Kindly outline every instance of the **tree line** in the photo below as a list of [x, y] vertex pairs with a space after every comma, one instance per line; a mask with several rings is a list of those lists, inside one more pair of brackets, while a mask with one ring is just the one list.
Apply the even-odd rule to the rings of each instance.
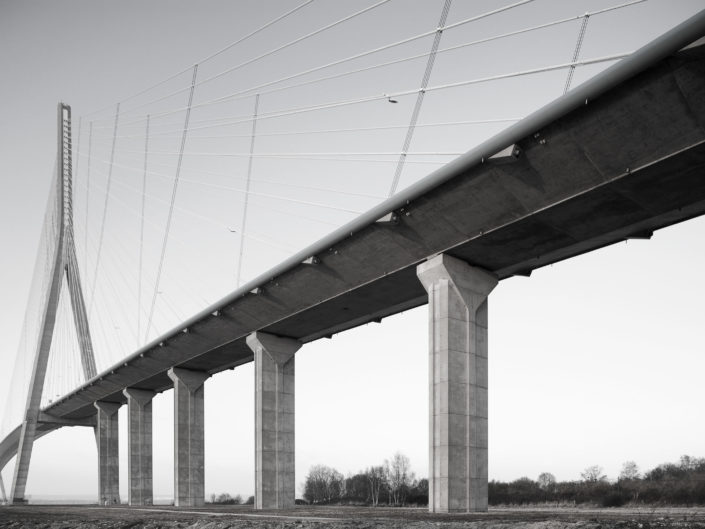
[[517, 505], [537, 503], [586, 504], [614, 507], [628, 504], [705, 505], [705, 458], [699, 458], [683, 455], [677, 463], [664, 463], [642, 474], [634, 461], [625, 462], [618, 478], [610, 482], [599, 465], [589, 466], [581, 473], [581, 481], [557, 482], [553, 474], [546, 472], [539, 475], [536, 481], [526, 477], [510, 482], [490, 481], [489, 486], [489, 504], [494, 505]]
[[228, 493], [222, 493], [217, 495], [212, 493], [210, 496], [210, 501], [207, 501], [207, 503], [215, 504], [232, 505], [254, 505], [254, 496], [250, 496], [247, 500], [243, 500], [243, 497], [239, 494], [232, 496]]
[[417, 480], [412, 472], [409, 458], [398, 452], [389, 460], [385, 460], [382, 465], [372, 466], [355, 474], [351, 474], [346, 477], [336, 469], [325, 465], [315, 465], [309, 470], [303, 485], [303, 496], [306, 502], [313, 504], [333, 504], [385, 505], [398, 506], [414, 504], [425, 506], [428, 502], [428, 479]]
[[[606, 507], [622, 506], [628, 503], [636, 504], [685, 505], [705, 505], [705, 459], [683, 455], [677, 463], [664, 463], [643, 473], [634, 461], [625, 462], [617, 479], [610, 482], [599, 465], [588, 466], [581, 474], [581, 480], [559, 482], [551, 472], [541, 473], [535, 481], [525, 476], [511, 482], [489, 481], [488, 492], [490, 505], [519, 505], [543, 503], [600, 505]], [[346, 477], [336, 469], [325, 465], [314, 465], [309, 471], [303, 484], [303, 499], [311, 504], [329, 504], [386, 505], [395, 506], [428, 504], [428, 479], [417, 479], [411, 469], [409, 457], [397, 452], [392, 458], [377, 466], [372, 466]]]

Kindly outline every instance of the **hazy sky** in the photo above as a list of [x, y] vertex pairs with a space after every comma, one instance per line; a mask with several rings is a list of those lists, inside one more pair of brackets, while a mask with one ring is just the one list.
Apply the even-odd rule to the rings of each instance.
[[[153, 290], [145, 289], [138, 317], [135, 292], [139, 199], [146, 113], [183, 109], [188, 91], [155, 101], [190, 84], [190, 71], [136, 99], [124, 99], [189, 66], [304, 1], [177, 2], [0, 1], [0, 90], [4, 115], [0, 125], [0, 246], [4, 249], [0, 279], [0, 396], [10, 383], [54, 161], [56, 105], [61, 100], [73, 106], [76, 153], [76, 234], [86, 293], [93, 281], [116, 102], [122, 102], [104, 249], [99, 269], [92, 323], [98, 363], [105, 367], [142, 344]], [[586, 465], [599, 464], [615, 479], [623, 462], [632, 458], [644, 470], [687, 453], [702, 457], [705, 434], [702, 331], [705, 254], [705, 221], [699, 219], [657, 232], [652, 240], [620, 244], [501, 283], [490, 297], [490, 479], [509, 480], [551, 471], [560, 479], [577, 479]], [[347, 474], [390, 458], [397, 449], [408, 455], [419, 478], [427, 476], [427, 315], [425, 307], [304, 346], [297, 355], [296, 473], [299, 484], [312, 464], [325, 463]], [[225, 104], [194, 109], [183, 167], [173, 227], [150, 339], [234, 289], [239, 241], [227, 228], [240, 228], [247, 157], [212, 155], [249, 153], [253, 92]], [[395, 156], [359, 154], [349, 162], [260, 157], [253, 164], [253, 189], [242, 275], [249, 280], [380, 200], [390, 187]], [[392, 0], [380, 8], [324, 34], [195, 88], [197, 104], [436, 28], [443, 1]], [[383, 101], [258, 121], [256, 151], [261, 154], [399, 152], [416, 96], [405, 96], [395, 105]], [[206, 382], [206, 492], [254, 493], [253, 367], [250, 363]], [[430, 86], [570, 61], [580, 25], [577, 20], [539, 33], [438, 55]], [[509, 81], [427, 93], [419, 123], [519, 118], [562, 93], [566, 71]], [[90, 428], [64, 428], [35, 443], [27, 494], [95, 494], [97, 487], [95, 442]], [[581, 56], [585, 59], [632, 51], [699, 10], [701, 1], [653, 1], [590, 19]], [[394, 66], [261, 96], [259, 114], [419, 88], [425, 57]], [[153, 286], [169, 195], [184, 112], [153, 119], [144, 277]], [[199, 82], [375, 2], [316, 0], [285, 21], [199, 67]], [[441, 48], [614, 5], [619, 1], [536, 1], [505, 14], [443, 33]], [[419, 127], [410, 150], [429, 153], [461, 153], [511, 122], [481, 126]], [[169, 390], [154, 400], [155, 497], [172, 495], [172, 396]], [[296, 80], [287, 84], [427, 52], [433, 36]], [[453, 156], [410, 156], [401, 183], [405, 187]], [[501, 2], [455, 0], [447, 19], [449, 24], [501, 6]], [[383, 131], [278, 136], [277, 132], [400, 125]], [[127, 499], [125, 409], [121, 413], [121, 491]], [[92, 165], [87, 164], [87, 128], [93, 120]], [[597, 68], [577, 69], [574, 84], [597, 72]], [[1, 472], [9, 494], [13, 461]], [[209, 127], [215, 118], [231, 116], [228, 127]]]

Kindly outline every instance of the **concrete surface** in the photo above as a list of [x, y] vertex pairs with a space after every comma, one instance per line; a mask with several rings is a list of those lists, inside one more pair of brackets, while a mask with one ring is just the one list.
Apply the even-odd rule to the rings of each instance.
[[486, 511], [488, 506], [488, 395], [487, 298], [498, 282], [495, 275], [442, 253], [419, 265], [417, 269], [418, 276], [429, 296], [429, 508], [430, 512], [457, 512]]
[[98, 483], [99, 487], [98, 496], [101, 505], [109, 505], [120, 504], [119, 487], [119, 430], [118, 411], [121, 405], [117, 403], [97, 401], [93, 404], [98, 411], [97, 416], [96, 437], [98, 452]]
[[208, 373], [177, 368], [173, 368], [168, 371], [169, 377], [173, 380], [174, 394], [174, 486], [175, 506], [200, 506], [205, 504], [204, 441], [204, 382], [209, 377]]
[[295, 499], [295, 353], [303, 345], [298, 341], [258, 332], [247, 337], [247, 344], [254, 351], [255, 365], [255, 509], [282, 508], [293, 508]]
[[128, 400], [128, 505], [151, 505], [153, 501], [153, 449], [152, 426], [152, 400], [155, 392], [129, 388], [122, 391]]

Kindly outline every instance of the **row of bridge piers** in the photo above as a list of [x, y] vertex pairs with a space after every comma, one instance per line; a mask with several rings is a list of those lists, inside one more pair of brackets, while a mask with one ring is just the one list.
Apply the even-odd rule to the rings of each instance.
[[[294, 354], [301, 346], [300, 342], [263, 333], [253, 333], [247, 340], [255, 355], [256, 455], [256, 508], [286, 508], [294, 505], [295, 484], [294, 409]], [[174, 413], [174, 501], [176, 506], [198, 506], [204, 504], [204, 385], [209, 373], [173, 367], [167, 372], [173, 383]], [[127, 387], [122, 391], [127, 399], [128, 441], [128, 504], [133, 505], [147, 505], [152, 503], [153, 493], [152, 401], [155, 392]], [[119, 452], [118, 413], [121, 403], [97, 401], [96, 434], [98, 453], [99, 498], [102, 504], [120, 504], [119, 483]]]
[[[433, 512], [481, 511], [487, 509], [488, 429], [487, 297], [498, 281], [494, 275], [442, 253], [417, 266], [417, 274], [429, 297], [429, 510]], [[295, 353], [301, 346], [300, 341], [255, 331], [246, 340], [255, 357], [255, 509], [276, 509], [293, 507], [295, 498]], [[204, 504], [204, 384], [209, 375], [202, 372], [173, 367], [168, 372], [174, 387], [174, 493], [176, 506], [198, 506]], [[133, 388], [124, 388], [128, 409], [128, 501], [132, 506], [152, 503], [152, 392]], [[100, 501], [107, 504], [119, 503], [118, 411], [121, 403], [96, 402]]]

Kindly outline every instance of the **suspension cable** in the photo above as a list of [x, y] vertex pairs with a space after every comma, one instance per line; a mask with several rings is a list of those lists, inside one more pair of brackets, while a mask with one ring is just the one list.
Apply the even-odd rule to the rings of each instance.
[[[306, 0], [301, 4], [270, 21], [232, 43], [202, 59], [195, 64], [202, 64], [216, 57], [257, 34], [267, 28], [288, 17], [314, 1], [315, 0]], [[160, 86], [191, 70], [194, 66], [188, 66], [182, 70], [146, 88], [123, 99], [123, 103], [135, 98]], [[89, 112], [83, 116], [88, 116], [101, 112], [112, 107], [112, 105]]]
[[[334, 205], [297, 199], [269, 193], [258, 192], [250, 190], [249, 193], [251, 195], [299, 204], [333, 210], [353, 214], [361, 214], [363, 211], [353, 209], [335, 206]], [[207, 182], [195, 181], [183, 178], [180, 178], [181, 182], [195, 183], [203, 186], [232, 191], [243, 194], [248, 192], [244, 189]], [[200, 217], [201, 215], [185, 208], [178, 206], [173, 207], [177, 210]], [[136, 193], [140, 192], [117, 180], [117, 184]], [[170, 203], [163, 199], [148, 194], [147, 197], [154, 200], [165, 203]], [[171, 179], [171, 177], [160, 173], [150, 172], [150, 174], [160, 176], [164, 178]]]
[[118, 127], [120, 103], [117, 103], [114, 124], [110, 163], [108, 170], [108, 174], [105, 199], [103, 211], [99, 241], [94, 273], [93, 282], [91, 290], [91, 298], [89, 310], [89, 317], [92, 311], [95, 291], [98, 275], [102, 246], [108, 208], [108, 200], [111, 183], [117, 132]]
[[[134, 275], [131, 264], [125, 261], [123, 256], [128, 255], [129, 251], [120, 240], [118, 236], [112, 238], [118, 247], [116, 252], [111, 257], [109, 261], [115, 265], [116, 274], [118, 278], [122, 279], [123, 287], [120, 291], [116, 286], [109, 286], [113, 292], [113, 299], [119, 299], [118, 292], [132, 292], [131, 288], [135, 283], [137, 279]], [[126, 206], [123, 210], [131, 213], [137, 217], [139, 216], [139, 212], [131, 210], [128, 205], [111, 193], [113, 202]], [[207, 306], [209, 302], [202, 296], [194, 296], [193, 293], [182, 287], [182, 291], [193, 301], [200, 297], [199, 305], [203, 301]], [[190, 245], [173, 236], [171, 240], [178, 242], [184, 246], [184, 248], [191, 249]], [[125, 315], [124, 307], [120, 306], [121, 310], [128, 323], [132, 319]], [[150, 223], [158, 232], [163, 229], [155, 223]], [[141, 312], [146, 318], [147, 314], [145, 309], [142, 307]], [[108, 280], [111, 281], [112, 275], [108, 274]], [[127, 278], [126, 273], [130, 274], [131, 278]], [[183, 285], [182, 282], [175, 282], [179, 285]], [[169, 278], [169, 273], [164, 275]]]
[[[299, 37], [287, 43], [272, 49], [253, 58], [249, 59], [212, 76], [202, 80], [197, 83], [199, 86], [217, 79], [225, 75], [233, 72], [262, 59], [277, 53], [326, 31], [383, 5], [392, 0], [379, 0], [378, 2], [361, 10], [346, 16], [340, 19], [314, 31]], [[133, 112], [138, 109], [170, 98], [185, 92], [189, 87], [185, 87], [174, 91], [163, 96], [144, 103], [132, 108], [129, 112]], [[528, 2], [534, 0], [523, 0], [523, 2]]]
[[426, 89], [434, 66], [436, 53], [443, 33], [442, 27], [444, 26], [451, 6], [452, 0], [445, 0], [437, 30], [435, 35], [422, 80], [405, 138], [388, 195], [391, 196], [395, 193], [403, 168], [406, 157], [413, 137], [414, 131], [423, 102]]
[[[111, 192], [110, 194], [111, 200], [122, 206], [122, 211], [132, 214], [135, 218], [139, 219], [140, 215], [140, 212], [131, 208], [129, 204]], [[145, 219], [146, 225], [152, 227], [157, 232], [163, 233], [163, 226], [158, 225], [155, 221]], [[171, 234], [170, 240], [177, 242], [185, 249], [190, 249], [190, 244]], [[121, 186], [131, 190], [133, 189], [124, 184], [120, 183]], [[94, 186], [100, 191], [106, 191], [99, 186]], [[149, 194], [147, 198], [152, 198]]]
[[259, 93], [255, 97], [253, 118], [252, 122], [251, 139], [247, 170], [243, 210], [241, 225], [241, 229], [239, 241], [239, 248], [236, 275], [236, 288], [240, 286], [242, 265], [244, 246], [244, 238], [246, 231], [247, 216], [248, 202], [250, 189], [254, 149], [255, 145], [257, 117], [259, 104]]
[[[84, 280], [88, 281], [88, 259], [87, 246], [89, 219], [90, 189], [90, 178], [91, 160], [92, 148], [93, 126], [92, 120], [89, 124], [88, 155], [86, 175], [86, 212], [85, 210], [86, 217], [84, 229], [84, 268], [86, 276]], [[81, 154], [79, 151], [79, 158]]]
[[[319, 152], [274, 152], [260, 153], [238, 152], [187, 152], [183, 154], [190, 156], [215, 157], [226, 157], [247, 158], [251, 157], [272, 158], [284, 157], [291, 158], [300, 157], [337, 156], [398, 156], [402, 151], [350, 151], [332, 152], [323, 151]], [[410, 156], [414, 155], [419, 156], [457, 156], [465, 153], [463, 151], [450, 151], [446, 152], [432, 151], [418, 151], [406, 153]], [[180, 151], [153, 151], [152, 155], [179, 155]], [[141, 152], [133, 150], [124, 150], [121, 152], [133, 154]]]
[[[263, 178], [257, 178], [252, 181], [258, 184], [267, 184], [274, 185], [278, 187], [286, 187], [310, 191], [310, 190], [347, 196], [378, 200], [385, 199], [380, 195], [348, 191], [326, 187], [298, 184]], [[246, 177], [228, 172], [219, 172], [200, 169], [196, 172], [200, 175], [209, 175], [228, 178], [236, 178], [242, 180]], [[182, 177], [181, 181], [199, 185], [208, 183], [201, 180], [187, 179]], [[129, 166], [121, 166], [128, 170], [134, 171], [136, 169]], [[154, 164], [160, 167], [169, 167], [167, 164]], [[168, 174], [163, 177], [171, 178]], [[305, 159], [315, 159], [313, 158], [302, 158]]]
[[141, 317], [140, 313], [142, 296], [143, 255], [144, 241], [144, 225], [146, 201], [146, 190], [148, 169], [149, 139], [149, 131], [150, 119], [148, 114], [147, 116], [145, 134], [144, 161], [144, 165], [142, 183], [142, 193], [140, 223], [140, 235], [138, 268], [138, 272], [137, 321], [137, 339], [139, 347], [139, 336], [141, 336]]
[[[208, 101], [202, 102], [197, 106], [213, 105], [246, 97], [253, 91], [257, 91], [261, 94], [267, 94], [313, 84], [376, 69], [414, 60], [430, 56], [431, 52], [421, 53], [334, 74], [267, 90], [262, 89], [279, 83], [299, 77], [388, 48], [384, 47], [340, 60], [255, 86], [224, 96]], [[497, 40], [562, 24], [587, 17], [630, 6], [647, 0], [634, 0], [630, 2], [584, 14], [561, 19], [464, 43], [437, 50], [436, 54], [440, 54]], [[184, 109], [173, 109], [159, 114], [163, 116], [182, 111]], [[400, 41], [388, 46], [392, 47], [408, 41]], [[438, 31], [444, 31], [452, 27], [440, 27]], [[434, 32], [428, 32], [420, 36], [428, 36]], [[467, 19], [466, 23], [475, 19]]]
[[[168, 214], [166, 226], [161, 250], [161, 254], [149, 316], [147, 327], [149, 329], [153, 315], [154, 307], [161, 277], [161, 275], [173, 213], [183, 157], [183, 152], [185, 147], [194, 92], [196, 84], [196, 79], [198, 68], [197, 63], [193, 68], [192, 82], [188, 102], [180, 148], [181, 153], [178, 158], [174, 182], [172, 189], [171, 202]], [[145, 341], [147, 337], [145, 334]]]
[[[590, 14], [586, 14], [583, 19], [580, 29], [574, 52], [572, 60], [573, 64], [578, 60], [583, 42]], [[574, 75], [575, 66], [570, 66], [564, 90], [564, 94], [568, 92]]]
[[[401, 129], [406, 129], [408, 124], [403, 125], [389, 125], [325, 129], [310, 129], [282, 131], [262, 132], [257, 133], [259, 137], [304, 135], [315, 134], [347, 133], [352, 132], [364, 132], [388, 130]], [[473, 120], [467, 120], [440, 122], [420, 123], [415, 124], [417, 128], [429, 127], [450, 126], [489, 124], [511, 122], [519, 121], [522, 118], [497, 118], [495, 119]], [[200, 135], [191, 135], [191, 140], [207, 139], [250, 138], [250, 133], [245, 134]], [[144, 135], [126, 135], [117, 137], [128, 139], [142, 138]]]
[[[433, 30], [399, 41], [355, 55], [258, 85], [243, 89], [228, 95], [194, 105], [194, 108], [217, 104], [250, 96], [253, 91], [257, 91], [261, 94], [267, 94], [308, 85], [388, 66], [429, 56], [431, 52], [426, 52], [372, 65], [280, 87], [264, 90], [264, 88], [368, 55], [424, 37], [431, 35], [439, 30]], [[437, 50], [437, 54], [454, 51], [459, 49], [542, 29], [628, 7], [648, 0], [632, 0], [632, 1], [612, 6], [580, 15], [564, 18], [541, 24], [460, 44]], [[484, 14], [466, 19], [438, 29], [445, 31], [499, 12], [495, 10]], [[184, 111], [183, 106], [152, 115], [161, 117]], [[524, 4], [520, 3], [507, 6], [501, 10], [510, 9]], [[144, 121], [143, 117], [126, 123], [140, 123]], [[193, 123], [206, 121], [200, 120]]]
[[[252, 181], [258, 183], [262, 183], [305, 190], [309, 190], [333, 193], [348, 196], [352, 196], [380, 200], [385, 198], [381, 196], [362, 193], [358, 193], [317, 186], [309, 186], [259, 178]], [[261, 156], [264, 157], [278, 159], [294, 159], [317, 160], [321, 159], [325, 161], [331, 160], [338, 161], [349, 161], [344, 158], [322, 158], [286, 156]], [[205, 186], [213, 186], [217, 184], [186, 178], [182, 176], [179, 181]], [[216, 176], [231, 177], [233, 174], [203, 170], [198, 170], [198, 174], [204, 174]], [[146, 173], [152, 175], [173, 181], [173, 176], [150, 170]], [[135, 173], [141, 169], [132, 166], [121, 164], [115, 164], [115, 167], [121, 168]], [[228, 187], [219, 186], [220, 189], [228, 189], [244, 193], [244, 190]], [[152, 163], [152, 165], [163, 167], [171, 167], [164, 164]], [[288, 200], [288, 197], [278, 197], [282, 200]], [[369, 161], [364, 159], [352, 161]], [[101, 160], [97, 160], [107, 164], [108, 162]], [[245, 178], [235, 175], [239, 179]], [[389, 162], [393, 160], [383, 160]]]
[[[183, 207], [175, 206], [175, 210], [179, 211], [218, 227], [218, 228], [231, 230], [225, 223]], [[287, 245], [269, 240], [264, 236], [260, 234], [256, 236], [249, 233], [245, 235], [245, 237], [268, 245], [278, 250], [290, 252], [295, 250]], [[124, 210], [139, 218], [140, 214], [130, 208], [126, 202], [111, 194], [113, 199], [124, 206]], [[185, 249], [190, 250], [192, 245], [172, 235], [169, 240], [174, 240], [180, 243]], [[119, 181], [115, 181], [119, 186], [138, 195], [139, 191]], [[315, 221], [315, 219], [304, 217], [268, 207], [263, 209], [269, 209], [290, 216], [299, 217]], [[147, 198], [161, 203], [168, 204], [168, 201], [152, 195], [146, 194]], [[227, 190], [243, 192], [242, 190], [225, 186], [214, 186]], [[157, 227], [156, 223], [150, 222], [151, 226]], [[276, 197], [285, 200], [291, 201], [285, 197]], [[328, 207], [328, 206], [320, 204], [321, 207]], [[274, 196], [266, 196], [269, 198], [274, 198]], [[182, 178], [181, 182], [187, 181]]]
[[[367, 162], [372, 163], [397, 163], [392, 159], [356, 158], [350, 156], [342, 157], [331, 156], [327, 153], [321, 153], [316, 156], [284, 155], [286, 154], [273, 155], [261, 154], [257, 157], [276, 160], [318, 161], [350, 162], [363, 163]], [[447, 163], [443, 161], [429, 160], [409, 160], [408, 157], [405, 163], [410, 164], [428, 164], [435, 165]], [[207, 174], [213, 174], [219, 176], [230, 176], [220, 173], [202, 170], [200, 173]], [[190, 182], [207, 185], [205, 182], [190, 180], [183, 178], [180, 181]], [[173, 177], [149, 171], [148, 173], [171, 179]], [[306, 187], [293, 184], [280, 184], [276, 184], [292, 187], [304, 188]], [[365, 196], [361, 194], [341, 191], [339, 193], [355, 196], [356, 195]], [[451, 156], [457, 156], [457, 154], [449, 153], [435, 153], [436, 155]], [[339, 192], [325, 188], [313, 188], [322, 191]], [[128, 166], [120, 166], [131, 170], [135, 170], [135, 168]], [[163, 164], [157, 164], [153, 163], [152, 165], [158, 165], [162, 167], [170, 167]], [[272, 181], [258, 180], [259, 181], [269, 183], [276, 183]], [[368, 195], [372, 198], [383, 198], [373, 195]], [[394, 152], [392, 156], [398, 156], [398, 152]], [[214, 153], [215, 156], [220, 156], [220, 153]], [[174, 154], [172, 153], [162, 153], [165, 154]], [[411, 155], [416, 153], [408, 153]]]
[[[618, 60], [630, 55], [630, 53], [621, 53], [608, 56], [565, 63], [485, 77], [427, 87], [424, 92], [428, 92], [493, 81], [565, 69], [571, 66], [583, 66]], [[420, 89], [416, 88], [387, 94], [380, 94], [351, 99], [330, 102], [316, 105], [279, 110], [258, 115], [258, 120], [278, 118], [304, 113], [384, 100], [416, 94]], [[224, 126], [228, 126], [251, 122], [252, 118], [248, 116], [231, 116], [223, 119], [234, 119], [229, 121], [196, 127], [191, 127], [191, 131], [201, 130]], [[169, 131], [156, 132], [154, 135], [172, 134], [179, 131]]]

